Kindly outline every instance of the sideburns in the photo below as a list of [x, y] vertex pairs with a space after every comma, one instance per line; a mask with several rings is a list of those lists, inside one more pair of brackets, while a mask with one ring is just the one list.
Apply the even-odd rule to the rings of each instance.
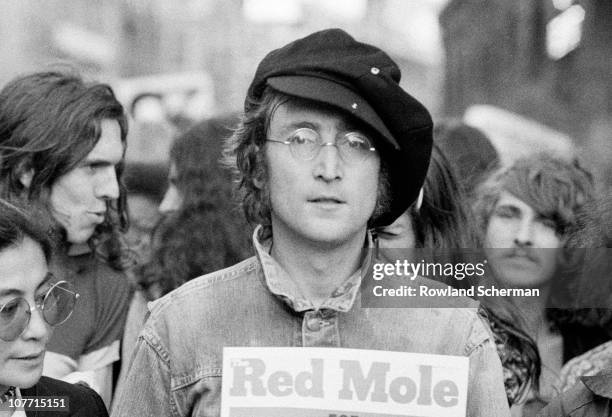
[[377, 198], [375, 208], [371, 218], [376, 219], [388, 211], [391, 201], [390, 185], [388, 171], [386, 165], [381, 161], [377, 190]]

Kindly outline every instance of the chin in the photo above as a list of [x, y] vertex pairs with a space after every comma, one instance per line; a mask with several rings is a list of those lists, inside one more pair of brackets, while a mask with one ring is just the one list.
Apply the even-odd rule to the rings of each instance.
[[345, 243], [351, 239], [355, 235], [356, 231], [347, 230], [346, 228], [342, 228], [337, 225], [332, 225], [322, 226], [310, 229], [308, 235], [313, 241], [317, 241], [323, 244], [332, 244], [332, 245]]
[[42, 365], [39, 370], [35, 371], [24, 372], [20, 372], [17, 376], [13, 378], [9, 378], [6, 382], [2, 382], [3, 385], [15, 386], [21, 389], [26, 389], [31, 387], [35, 385], [40, 379], [42, 375]]
[[68, 233], [66, 239], [69, 243], [74, 244], [83, 244], [87, 243], [92, 236], [93, 235], [93, 231], [89, 232], [73, 233]]
[[506, 286], [510, 287], [519, 288], [534, 288], [541, 284], [538, 279], [533, 279], [533, 275], [529, 274], [524, 271], [518, 271], [514, 272], [510, 272], [500, 275], [501, 279], [499, 279], [499, 282]]

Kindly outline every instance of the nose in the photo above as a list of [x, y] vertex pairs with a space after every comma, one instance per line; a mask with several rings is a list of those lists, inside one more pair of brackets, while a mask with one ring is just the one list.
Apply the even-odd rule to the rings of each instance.
[[315, 171], [315, 177], [327, 182], [331, 182], [342, 178], [342, 170], [339, 149], [334, 142], [327, 142], [321, 146], [319, 154], [316, 158]]
[[101, 199], [108, 200], [115, 200], [119, 198], [119, 193], [120, 193], [116, 170], [114, 166], [109, 166], [104, 168], [103, 174], [98, 178], [98, 182], [96, 188], [96, 196]]
[[529, 219], [522, 219], [518, 225], [515, 232], [515, 236], [514, 243], [518, 246], [522, 247], [523, 246], [533, 246], [533, 222]]
[[158, 211], [162, 214], [168, 214], [175, 211], [179, 210], [182, 203], [182, 198], [179, 192], [175, 185], [170, 185], [166, 192], [162, 201], [159, 206]]
[[29, 340], [42, 340], [46, 339], [49, 335], [50, 331], [50, 327], [43, 318], [42, 312], [37, 308], [31, 310], [31, 314], [30, 319], [26, 328], [22, 334], [22, 338]]

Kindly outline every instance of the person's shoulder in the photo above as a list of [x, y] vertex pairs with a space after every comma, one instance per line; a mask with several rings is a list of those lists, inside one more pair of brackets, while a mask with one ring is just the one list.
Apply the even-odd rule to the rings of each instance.
[[133, 293], [133, 288], [130, 284], [127, 276], [125, 272], [113, 268], [102, 259], [94, 258], [88, 260], [90, 267], [78, 278], [84, 280], [80, 287], [87, 293], [82, 295], [87, 298], [91, 297], [96, 300], [96, 304], [101, 311], [109, 310], [116, 310], [127, 311], [128, 305]]
[[101, 286], [106, 287], [115, 287], [124, 288], [129, 286], [126, 276], [125, 270], [115, 268], [102, 256], [91, 251], [89, 252], [75, 255], [73, 254], [64, 254], [56, 257], [60, 267], [66, 268], [79, 277], [79, 280], [84, 280], [97, 283]]
[[[450, 323], [459, 328], [469, 329], [475, 323], [480, 324], [481, 320], [478, 313], [480, 306], [480, 302], [463, 294], [462, 292], [442, 282], [437, 281], [418, 275], [406, 282], [406, 286], [415, 289], [415, 295], [407, 298], [402, 306], [409, 314], [416, 315], [430, 323], [439, 323], [446, 324]], [[428, 290], [426, 294], [422, 294], [422, 289]]]
[[256, 258], [250, 258], [231, 267], [193, 279], [161, 298], [148, 304], [149, 311], [141, 337], [165, 358], [172, 352], [177, 358], [189, 355], [192, 347], [201, 345], [201, 340], [208, 340], [210, 345], [219, 338], [220, 323], [230, 323], [246, 309], [250, 306], [264, 302], [270, 297], [260, 276], [261, 266]]
[[565, 416], [570, 417], [610, 415], [608, 413], [602, 414], [597, 410], [607, 409], [609, 413], [611, 405], [611, 399], [597, 396], [582, 383], [578, 383], [567, 391], [556, 397], [543, 409], [538, 413], [537, 417], [561, 417]]
[[189, 309], [194, 306], [202, 308], [204, 303], [210, 307], [228, 302], [227, 297], [232, 298], [241, 297], [249, 294], [251, 287], [263, 287], [258, 277], [258, 272], [262, 270], [258, 258], [254, 256], [227, 268], [210, 273], [193, 279], [189, 281], [157, 300], [149, 303], [150, 315], [153, 317], [166, 314], [175, 307], [179, 306], [183, 309]]
[[[101, 397], [92, 389], [82, 384], [72, 384], [52, 378], [43, 376], [35, 386], [22, 391], [22, 396], [61, 397], [67, 397], [68, 400], [69, 416], [109, 416]], [[50, 417], [54, 414], [49, 414]]]
[[442, 307], [448, 309], [457, 309], [470, 311], [472, 309], [479, 309], [480, 302], [463, 294], [463, 290], [454, 288], [445, 283], [433, 280], [432, 279], [420, 276], [416, 276], [412, 283], [412, 285], [419, 287], [424, 286], [431, 290], [437, 291], [441, 295], [435, 296], [428, 296], [427, 301], [430, 307]]
[[422, 318], [427, 322], [445, 329], [445, 337], [450, 338], [454, 335], [466, 341], [466, 348], [468, 353], [488, 341], [493, 341], [493, 336], [487, 320], [483, 315], [480, 302], [463, 294], [458, 290], [446, 284], [431, 279], [418, 276], [414, 282], [418, 285], [424, 285], [431, 289], [441, 290], [444, 296], [427, 297], [426, 302], [429, 308], [420, 309], [427, 317]]

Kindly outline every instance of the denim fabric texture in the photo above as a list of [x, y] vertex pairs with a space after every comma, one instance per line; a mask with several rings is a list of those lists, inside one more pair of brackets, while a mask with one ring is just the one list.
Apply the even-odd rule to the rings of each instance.
[[[509, 416], [500, 361], [487, 326], [477, 312], [477, 302], [465, 298], [465, 308], [383, 308], [371, 309], [361, 308], [359, 295], [360, 270], [347, 279], [320, 308], [316, 309], [309, 301], [301, 297], [283, 269], [269, 254], [270, 241], [260, 243], [254, 238], [257, 255], [234, 266], [193, 280], [149, 305], [150, 315], [138, 340], [122, 392], [117, 394], [112, 416], [218, 416], [220, 412], [223, 346], [281, 347], [337, 347], [466, 356], [470, 358], [468, 416]], [[361, 270], [366, 268], [371, 259], [364, 259]]]

